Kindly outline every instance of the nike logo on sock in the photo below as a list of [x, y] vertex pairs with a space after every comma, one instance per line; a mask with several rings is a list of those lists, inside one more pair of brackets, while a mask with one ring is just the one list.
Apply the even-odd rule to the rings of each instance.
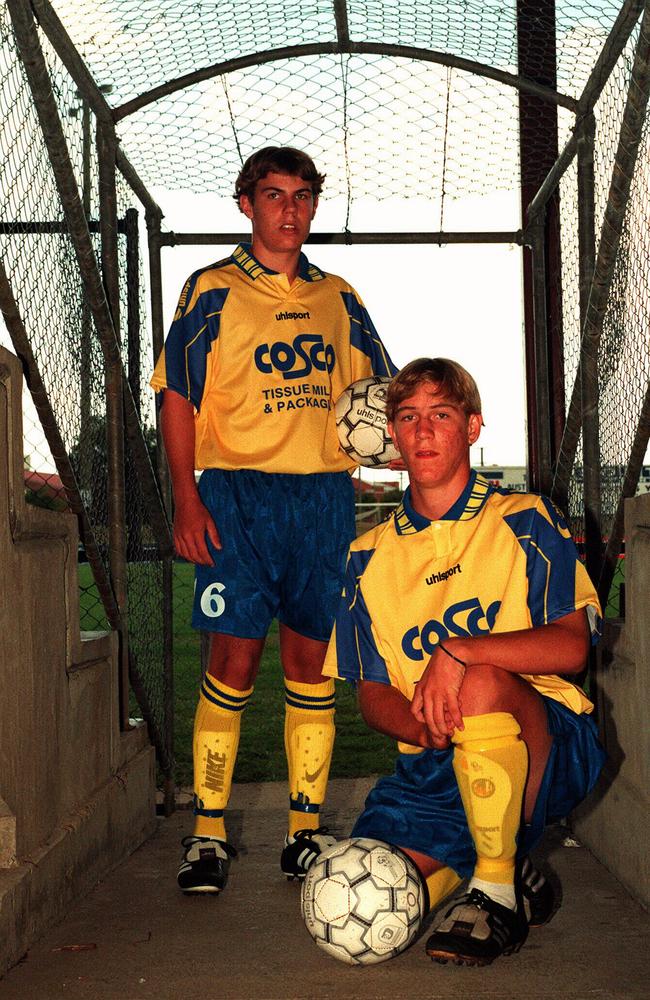
[[315, 782], [323, 770], [327, 762], [323, 761], [318, 769], [312, 773], [305, 771], [305, 780], [311, 784]]

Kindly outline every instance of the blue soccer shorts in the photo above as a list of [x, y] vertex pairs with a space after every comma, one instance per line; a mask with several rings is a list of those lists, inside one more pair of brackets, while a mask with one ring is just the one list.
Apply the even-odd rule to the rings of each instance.
[[217, 550], [207, 541], [215, 566], [197, 566], [192, 623], [194, 628], [246, 638], [264, 638], [274, 617], [300, 635], [320, 641], [328, 641], [340, 597], [348, 547], [355, 534], [353, 485], [349, 473], [272, 474], [251, 470], [228, 471], [215, 469], [202, 472], [198, 490], [219, 531], [223, 549]]
[[[351, 836], [367, 837], [420, 852], [452, 868], [462, 877], [471, 877], [475, 866], [476, 855], [452, 766], [453, 746], [445, 750], [426, 750], [417, 754], [400, 754], [397, 760], [395, 774], [379, 780], [367, 798], [364, 810], [355, 824]], [[526, 856], [539, 841], [547, 824], [566, 815], [585, 798], [595, 784], [605, 759], [593, 719], [587, 715], [578, 715], [557, 701], [543, 696], [553, 741], [531, 823], [522, 825], [518, 839], [518, 856]]]

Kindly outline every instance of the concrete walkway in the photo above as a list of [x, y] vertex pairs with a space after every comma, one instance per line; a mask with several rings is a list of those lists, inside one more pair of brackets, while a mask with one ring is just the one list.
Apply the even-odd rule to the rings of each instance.
[[[550, 924], [531, 933], [522, 951], [485, 969], [435, 965], [424, 955], [422, 939], [395, 960], [371, 967], [347, 967], [316, 948], [300, 919], [298, 884], [284, 880], [277, 865], [284, 831], [286, 785], [278, 784], [236, 786], [230, 813], [230, 835], [240, 850], [227, 891], [221, 897], [187, 898], [174, 886], [180, 838], [191, 830], [191, 816], [184, 810], [161, 822], [155, 836], [81, 902], [0, 981], [0, 1000], [313, 1000], [453, 1000], [611, 1000], [647, 1000], [650, 994], [648, 963], [650, 918], [586, 849], [563, 847], [560, 828], [550, 831], [540, 855], [562, 885], [563, 905]], [[325, 820], [335, 834], [346, 835], [370, 785], [370, 779], [332, 782]]]

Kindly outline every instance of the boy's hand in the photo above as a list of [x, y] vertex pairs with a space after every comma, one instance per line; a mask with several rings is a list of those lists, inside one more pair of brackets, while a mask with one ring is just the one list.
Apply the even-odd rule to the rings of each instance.
[[177, 554], [193, 563], [212, 566], [214, 563], [207, 545], [206, 534], [215, 549], [222, 549], [219, 533], [214, 521], [200, 499], [197, 495], [176, 503], [174, 522], [174, 544]]
[[417, 720], [425, 724], [432, 740], [443, 741], [446, 747], [455, 729], [463, 729], [460, 692], [465, 672], [465, 668], [440, 650], [436, 650], [416, 685], [411, 705], [411, 712]]

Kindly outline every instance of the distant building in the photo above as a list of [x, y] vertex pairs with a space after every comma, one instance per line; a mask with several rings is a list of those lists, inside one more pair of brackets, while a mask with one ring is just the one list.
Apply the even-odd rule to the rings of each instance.
[[[527, 491], [527, 471], [525, 467], [509, 467], [508, 466], [474, 466], [476, 470], [493, 485], [519, 491]], [[625, 467], [616, 465], [604, 465], [601, 471], [601, 483], [604, 488], [609, 484], [621, 483], [625, 474]], [[636, 494], [650, 492], [650, 465], [643, 465]], [[573, 474], [577, 482], [582, 482], [583, 477], [582, 466], [577, 464]]]
[[492, 465], [488, 466], [474, 466], [475, 470], [490, 483], [495, 486], [522, 492], [527, 491], [527, 470], [524, 466], [514, 467]]
[[391, 493], [401, 488], [398, 480], [390, 480], [386, 481], [378, 480], [364, 480], [355, 475], [352, 479], [356, 498], [359, 502], [364, 499], [366, 495], [371, 495], [374, 499], [384, 494]]

